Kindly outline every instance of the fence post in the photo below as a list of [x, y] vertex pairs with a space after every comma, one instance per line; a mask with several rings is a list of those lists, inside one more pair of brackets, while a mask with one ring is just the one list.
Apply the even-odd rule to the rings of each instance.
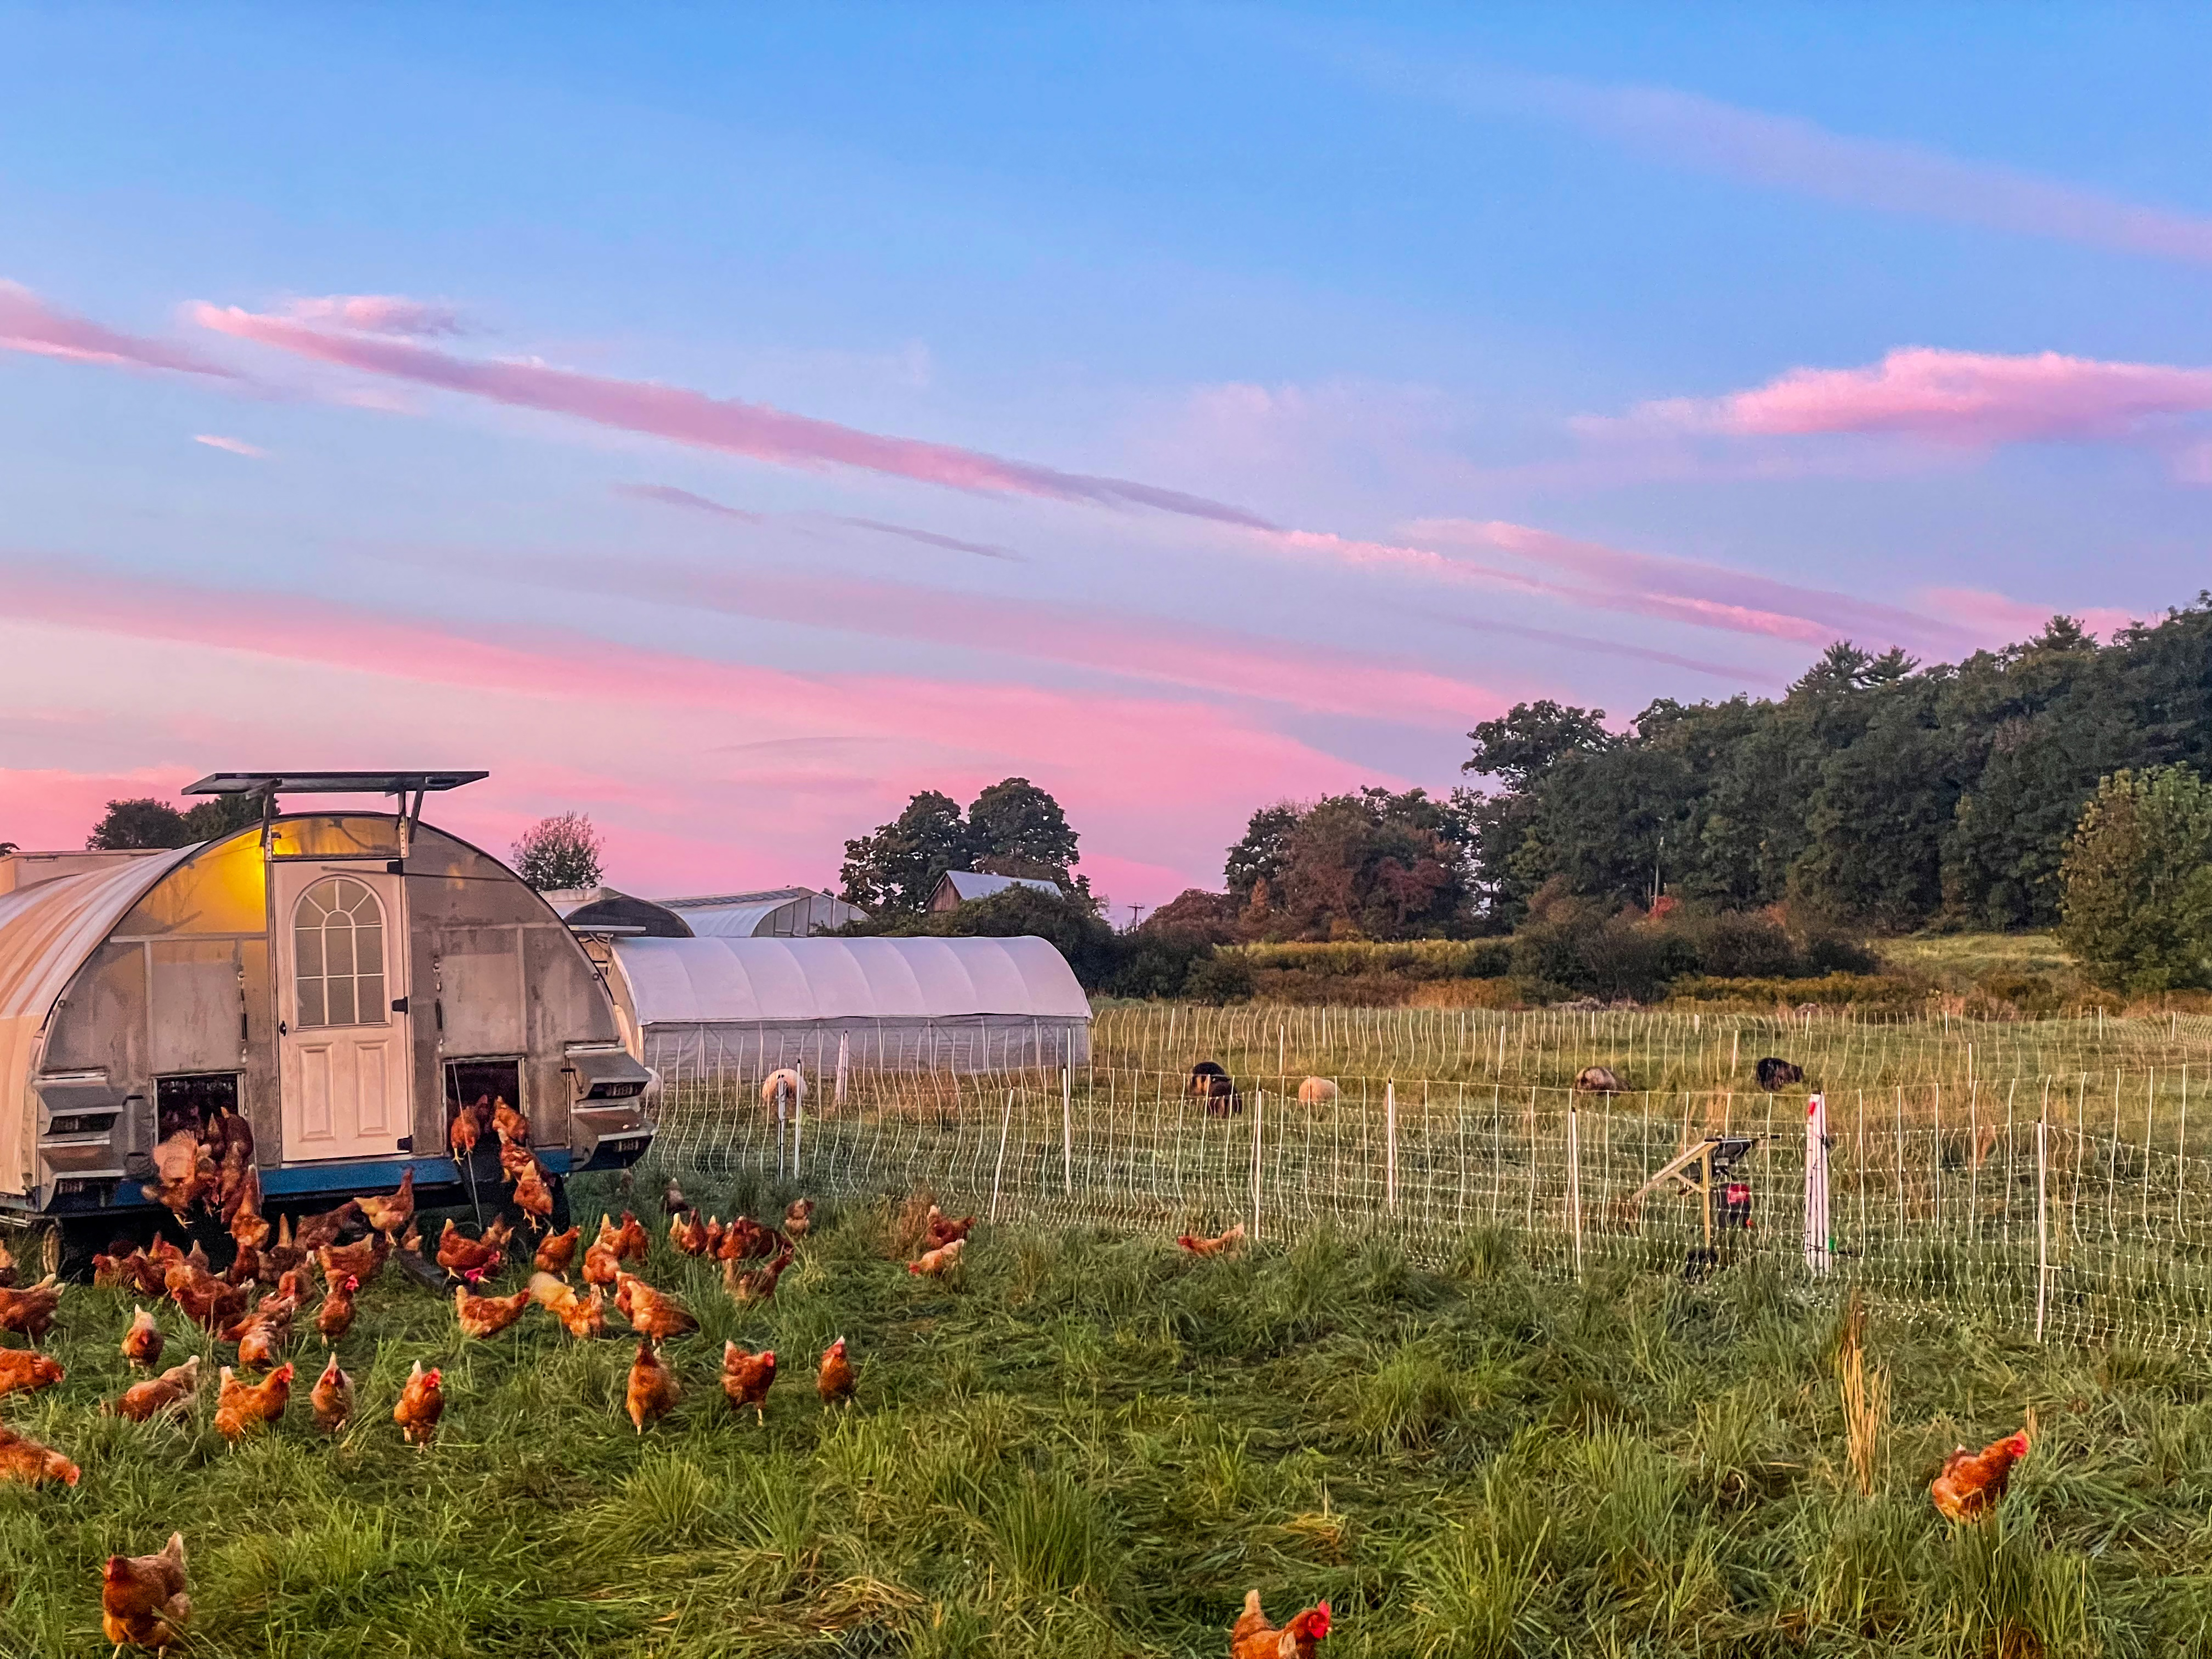
[[794, 1182], [799, 1178], [800, 1164], [800, 1154], [803, 1134], [804, 1109], [804, 1096], [802, 1092], [794, 1095], [793, 1109], [790, 1176]]
[[2035, 1335], [2039, 1343], [2043, 1340], [2045, 1319], [2049, 1265], [2046, 1201], [2048, 1116], [2039, 1116], [2036, 1131], [2036, 1181], [2038, 1239], [2038, 1278]]
[[841, 1106], [846, 1102], [849, 1058], [849, 1033], [841, 1033], [836, 1064], [834, 1096], [835, 1103]]
[[988, 1214], [989, 1220], [994, 1224], [998, 1215], [1001, 1179], [1015, 1092], [1010, 1089], [1007, 1092], [1002, 1122], [1001, 1135], [994, 1167], [992, 1196]]
[[1064, 1194], [1072, 1198], [1072, 1068], [1063, 1067], [1062, 1073]]
[[1261, 1227], [1262, 1153], [1265, 1089], [1255, 1089], [1252, 1120], [1251, 1211], [1250, 1237], [1255, 1243], [1260, 1239]]
[[1395, 1215], [1398, 1206], [1398, 1144], [1395, 1087], [1395, 1080], [1386, 1082], [1386, 1201], [1388, 1209]]
[[1832, 1267], [1832, 1239], [1830, 1227], [1829, 1142], [1825, 1096], [1816, 1092], [1808, 1098], [1806, 1127], [1804, 1211], [1802, 1239], [1803, 1258], [1808, 1269], [1814, 1277], [1826, 1278]]
[[1568, 1201], [1572, 1232], [1576, 1276], [1580, 1279], [1583, 1267], [1583, 1212], [1580, 1182], [1578, 1111], [1571, 1107], [1567, 1114]]

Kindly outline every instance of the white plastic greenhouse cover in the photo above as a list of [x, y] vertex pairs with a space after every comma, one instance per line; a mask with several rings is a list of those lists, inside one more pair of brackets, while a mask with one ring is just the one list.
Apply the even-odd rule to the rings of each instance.
[[199, 849], [196, 845], [37, 884], [0, 896], [0, 1188], [20, 1191], [26, 1169], [28, 1079], [33, 1044], [57, 998], [118, 922], [162, 877]]
[[942, 1019], [981, 1014], [1089, 1020], [1090, 1004], [1065, 959], [1052, 944], [1040, 938], [787, 939], [708, 937], [687, 939], [625, 939], [614, 947], [630, 986], [640, 1024], [801, 1021], [846, 1018]]

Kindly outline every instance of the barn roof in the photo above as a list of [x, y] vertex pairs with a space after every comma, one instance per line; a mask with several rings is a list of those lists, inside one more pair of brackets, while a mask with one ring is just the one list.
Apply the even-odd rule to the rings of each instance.
[[617, 940], [614, 950], [630, 985], [640, 1024], [777, 1022], [846, 1018], [940, 1019], [981, 1014], [1089, 1019], [1090, 1004], [1066, 961], [1050, 943], [1039, 938], [777, 939], [716, 936], [684, 939], [635, 939]]
[[1017, 886], [1031, 888], [1057, 896], [1063, 892], [1059, 884], [1048, 879], [1009, 876], [969, 872], [947, 872], [942, 880], [951, 886], [959, 901], [964, 902], [988, 896]]

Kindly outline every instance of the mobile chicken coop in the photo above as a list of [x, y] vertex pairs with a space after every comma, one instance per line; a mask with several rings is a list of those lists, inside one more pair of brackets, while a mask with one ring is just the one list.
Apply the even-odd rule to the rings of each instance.
[[[465, 1172], [448, 1152], [448, 1126], [459, 1104], [501, 1096], [527, 1115], [539, 1161], [549, 1177], [634, 1163], [653, 1133], [642, 1100], [651, 1076], [623, 1048], [608, 988], [574, 935], [543, 899], [496, 859], [420, 820], [425, 796], [478, 780], [483, 772], [221, 774], [199, 781], [185, 793], [258, 796], [260, 823], [196, 847], [133, 854], [20, 854], [0, 860], [0, 1220], [42, 1230], [48, 1249], [147, 1214], [155, 1146], [227, 1108], [251, 1123], [264, 1194], [272, 1207], [322, 1206], [343, 1195], [392, 1188], [411, 1167], [424, 1204], [459, 1201], [465, 1182], [498, 1182], [495, 1152]], [[396, 795], [398, 811], [279, 812], [278, 793]]]

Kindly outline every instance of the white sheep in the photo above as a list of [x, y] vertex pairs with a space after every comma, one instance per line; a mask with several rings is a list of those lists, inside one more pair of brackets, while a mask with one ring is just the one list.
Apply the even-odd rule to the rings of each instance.
[[1334, 1103], [1340, 1097], [1340, 1088], [1334, 1080], [1316, 1076], [1309, 1076], [1303, 1080], [1298, 1088], [1297, 1097], [1301, 1104], [1314, 1105]]
[[786, 1101], [794, 1107], [803, 1103], [807, 1091], [807, 1085], [802, 1073], [795, 1068], [785, 1067], [772, 1072], [764, 1079], [761, 1086], [760, 1099], [763, 1106], [773, 1109]]

